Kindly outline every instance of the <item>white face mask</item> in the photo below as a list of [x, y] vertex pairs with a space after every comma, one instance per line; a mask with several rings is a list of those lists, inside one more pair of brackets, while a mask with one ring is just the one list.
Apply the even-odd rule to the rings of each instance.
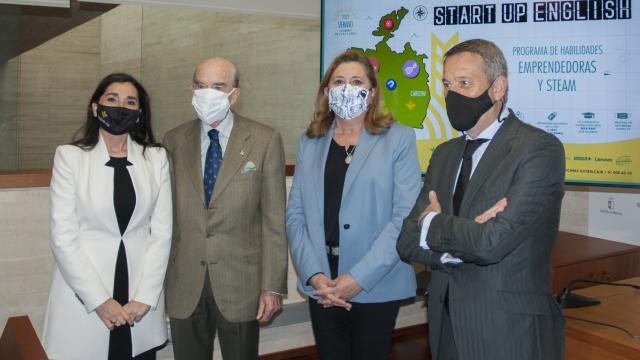
[[366, 111], [368, 106], [367, 101], [369, 90], [365, 88], [348, 84], [344, 84], [330, 89], [328, 99], [330, 109], [338, 116], [346, 120], [350, 120], [360, 115]]
[[230, 107], [229, 98], [235, 89], [235, 88], [228, 94], [219, 90], [208, 88], [200, 89], [194, 91], [192, 99], [192, 104], [199, 117], [205, 124], [209, 125], [216, 121], [224, 119], [226, 117]]

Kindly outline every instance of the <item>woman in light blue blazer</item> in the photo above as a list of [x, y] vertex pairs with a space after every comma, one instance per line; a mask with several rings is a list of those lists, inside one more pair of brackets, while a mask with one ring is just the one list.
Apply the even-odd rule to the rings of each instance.
[[311, 123], [299, 142], [295, 172], [286, 214], [286, 225], [293, 261], [297, 270], [300, 290], [308, 295], [313, 329], [320, 359], [388, 359], [390, 341], [401, 300], [415, 296], [415, 275], [411, 266], [401, 261], [395, 248], [403, 220], [409, 213], [420, 191], [420, 174], [414, 131], [393, 121], [391, 114], [381, 113], [381, 90], [374, 69], [369, 59], [351, 50], [339, 55], [328, 68], [318, 90], [314, 115]]

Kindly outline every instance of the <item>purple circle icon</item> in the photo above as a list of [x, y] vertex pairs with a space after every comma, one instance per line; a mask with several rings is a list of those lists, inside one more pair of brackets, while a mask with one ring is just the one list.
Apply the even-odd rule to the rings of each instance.
[[406, 77], [411, 79], [416, 77], [419, 73], [420, 71], [419, 64], [414, 60], [407, 60], [403, 65], [403, 73]]

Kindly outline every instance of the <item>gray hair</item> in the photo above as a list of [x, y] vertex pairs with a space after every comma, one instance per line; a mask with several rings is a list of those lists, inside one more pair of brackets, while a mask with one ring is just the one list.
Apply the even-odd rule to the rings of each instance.
[[[444, 62], [446, 62], [447, 58], [453, 55], [465, 52], [477, 54], [483, 59], [484, 68], [484, 72], [490, 84], [494, 82], [497, 77], [502, 76], [508, 79], [508, 72], [507, 63], [502, 51], [498, 48], [496, 44], [490, 41], [482, 39], [471, 39], [457, 44], [447, 51], [444, 57]], [[502, 102], [506, 104], [508, 92], [508, 85]]]

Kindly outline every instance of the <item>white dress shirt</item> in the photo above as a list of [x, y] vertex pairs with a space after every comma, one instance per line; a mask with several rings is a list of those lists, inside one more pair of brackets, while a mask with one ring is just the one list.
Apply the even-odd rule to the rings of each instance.
[[[234, 114], [229, 110], [227, 116], [219, 123], [215, 129], [217, 129], [219, 133], [219, 142], [221, 147], [223, 158], [226, 149], [233, 126], [234, 122]], [[209, 125], [201, 121], [201, 157], [202, 173], [204, 178], [205, 163], [207, 151], [211, 141], [208, 135], [209, 130], [214, 129]]]
[[[487, 139], [489, 140], [480, 145], [472, 155], [472, 167], [470, 177], [474, 174], [475, 169], [495, 135], [502, 125], [502, 124], [509, 113], [508, 109], [505, 107], [500, 115], [500, 117], [479, 134], [475, 139]], [[429, 249], [426, 239], [432, 219], [439, 213], [435, 212], [431, 212], [425, 216], [422, 224], [419, 245], [424, 249]], [[448, 253], [444, 253], [440, 259], [442, 263], [459, 263], [463, 261], [453, 257]], [[462, 159], [458, 168], [458, 174], [454, 180], [454, 184], [457, 184], [457, 179], [460, 173], [462, 164]], [[470, 136], [465, 133], [464, 135], [466, 140], [473, 140]]]

